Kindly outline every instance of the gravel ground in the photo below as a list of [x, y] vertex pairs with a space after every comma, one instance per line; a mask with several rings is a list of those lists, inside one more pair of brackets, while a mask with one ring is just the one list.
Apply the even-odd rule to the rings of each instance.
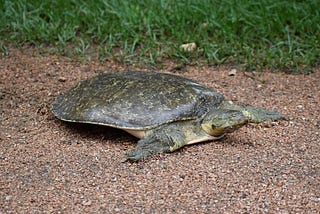
[[[55, 96], [71, 87], [80, 80], [93, 76], [104, 70], [128, 70], [126, 66], [107, 61], [102, 64], [95, 62], [83, 63], [64, 57], [42, 55], [31, 49], [20, 51], [11, 47], [9, 56], [0, 56], [0, 111], [1, 115], [0, 140], [0, 213], [171, 213], [320, 213], [320, 160], [319, 155], [320, 139], [320, 70], [316, 69], [312, 75], [291, 75], [280, 73], [265, 72], [261, 74], [237, 72], [235, 76], [228, 76], [229, 68], [205, 67], [188, 67], [176, 74], [196, 80], [225, 94], [228, 99], [280, 111], [290, 119], [276, 123], [250, 124], [218, 141], [187, 146], [171, 154], [158, 154], [138, 163], [123, 162], [125, 152], [134, 148], [136, 139], [122, 131], [105, 127], [65, 123], [58, 120], [49, 112], [49, 107]], [[168, 63], [161, 72], [170, 72], [174, 64]]]

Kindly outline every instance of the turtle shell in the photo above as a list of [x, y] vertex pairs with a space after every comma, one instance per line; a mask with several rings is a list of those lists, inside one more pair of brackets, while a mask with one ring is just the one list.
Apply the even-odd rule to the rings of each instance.
[[106, 74], [101, 74], [92, 78], [82, 81], [65, 93], [57, 97], [53, 104], [51, 109], [55, 116], [64, 121], [78, 122], [105, 125], [118, 128], [126, 129], [141, 130], [150, 129], [169, 122], [199, 118], [212, 108], [216, 108], [224, 100], [224, 96], [198, 83], [185, 78], [169, 74], [152, 72], [130, 71], [124, 72], [117, 72]]

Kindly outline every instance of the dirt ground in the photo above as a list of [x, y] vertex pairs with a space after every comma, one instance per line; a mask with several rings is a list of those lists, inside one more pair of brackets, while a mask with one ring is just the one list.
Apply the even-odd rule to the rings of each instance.
[[[103, 71], [110, 71], [136, 69], [108, 61], [102, 64], [95, 62], [81, 62], [63, 57], [34, 53], [33, 49], [19, 50], [10, 47], [8, 56], [1, 56], [0, 63], [1, 78], [0, 83], [0, 213], [320, 213], [320, 207], [320, 106], [320, 69], [315, 69], [312, 75], [290, 75], [282, 73], [265, 72], [260, 74], [237, 72], [235, 76], [227, 75], [231, 68], [205, 67], [190, 67], [175, 73], [202, 83], [223, 93], [230, 100], [277, 110], [287, 116], [289, 120], [272, 123], [250, 124], [218, 141], [187, 146], [171, 154], [166, 153], [158, 154], [137, 163], [124, 162], [125, 153], [135, 147], [136, 139], [123, 131], [105, 127], [64, 123], [55, 118], [50, 111], [50, 105], [56, 96], [80, 81]], [[160, 72], [172, 72], [173, 63], [168, 63]]]

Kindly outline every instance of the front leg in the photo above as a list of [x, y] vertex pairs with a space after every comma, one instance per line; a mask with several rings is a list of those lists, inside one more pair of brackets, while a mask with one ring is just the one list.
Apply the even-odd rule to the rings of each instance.
[[137, 147], [132, 151], [127, 154], [127, 159], [133, 161], [137, 161], [145, 158], [153, 154], [161, 152], [171, 152], [185, 145], [186, 138], [184, 133], [174, 124], [165, 125], [154, 130], [144, 138], [138, 141]]

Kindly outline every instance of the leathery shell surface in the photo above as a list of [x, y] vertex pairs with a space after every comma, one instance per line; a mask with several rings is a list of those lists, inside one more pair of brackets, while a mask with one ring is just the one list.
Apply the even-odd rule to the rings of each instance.
[[117, 72], [106, 74], [102, 74], [86, 80], [82, 81], [65, 93], [57, 97], [52, 106], [52, 111], [56, 117], [62, 120], [69, 121], [105, 125], [118, 128], [126, 128], [139, 130], [150, 129], [162, 124], [174, 121], [185, 120], [201, 117], [209, 110], [218, 106], [224, 100], [224, 96], [200, 84], [185, 78], [169, 74], [152, 72], [130, 71], [124, 72]]

